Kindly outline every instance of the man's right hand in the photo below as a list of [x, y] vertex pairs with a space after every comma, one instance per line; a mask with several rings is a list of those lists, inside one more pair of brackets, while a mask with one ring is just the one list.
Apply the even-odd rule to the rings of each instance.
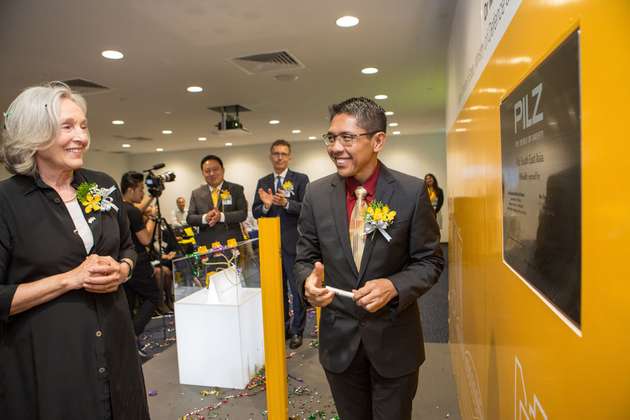
[[220, 220], [220, 213], [216, 208], [212, 208], [206, 215], [206, 220], [209, 227], [212, 227], [217, 224]]
[[264, 207], [268, 210], [271, 206], [273, 201], [273, 194], [270, 188], [266, 191], [262, 188], [258, 188], [258, 193], [259, 197], [263, 203]]
[[324, 269], [324, 265], [320, 262], [316, 262], [313, 270], [306, 280], [304, 285], [305, 295], [310, 304], [315, 307], [324, 307], [330, 304], [335, 296], [333, 292], [323, 287]]

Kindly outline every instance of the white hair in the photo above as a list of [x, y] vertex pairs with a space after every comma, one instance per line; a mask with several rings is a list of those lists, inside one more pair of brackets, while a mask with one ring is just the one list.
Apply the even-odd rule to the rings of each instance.
[[21, 92], [11, 104], [4, 114], [4, 128], [2, 132], [3, 143], [0, 147], [0, 160], [10, 173], [14, 174], [33, 175], [37, 173], [37, 168], [35, 158], [37, 151], [46, 149], [52, 145], [59, 129], [60, 113], [60, 104], [63, 99], [69, 99], [78, 105], [85, 114], [87, 110], [86, 100], [79, 94], [74, 92], [65, 84], [61, 82], [51, 82], [41, 86], [30, 87]]

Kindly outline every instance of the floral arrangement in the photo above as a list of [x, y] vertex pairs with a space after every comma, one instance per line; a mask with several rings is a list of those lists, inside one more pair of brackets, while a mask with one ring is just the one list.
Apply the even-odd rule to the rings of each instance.
[[223, 201], [231, 199], [231, 193], [226, 189], [225, 189], [220, 192], [220, 196]]
[[115, 185], [109, 188], [101, 188], [95, 183], [82, 182], [78, 187], [76, 196], [79, 202], [84, 206], [86, 215], [94, 211], [99, 211], [104, 212], [113, 209], [118, 212], [118, 207], [113, 202], [111, 195], [116, 189]]
[[288, 180], [283, 183], [281, 188], [288, 193], [289, 193], [289, 195], [293, 194], [294, 188], [294, 187], [293, 183], [289, 180]]
[[363, 216], [366, 236], [377, 230], [383, 235], [388, 242], [391, 240], [391, 236], [385, 231], [391, 224], [396, 216], [396, 211], [389, 208], [389, 206], [379, 201], [372, 201], [365, 209]]

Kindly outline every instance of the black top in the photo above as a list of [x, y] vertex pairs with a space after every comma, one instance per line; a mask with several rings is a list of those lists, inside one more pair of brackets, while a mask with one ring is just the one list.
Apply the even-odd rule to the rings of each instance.
[[[113, 419], [149, 419], [140, 361], [137, 355], [134, 335], [125, 294], [122, 288], [107, 294], [90, 293], [82, 289], [69, 292], [19, 314], [9, 316], [11, 303], [18, 285], [68, 271], [80, 265], [87, 256], [83, 243], [60, 196], [39, 178], [17, 175], [0, 183], [0, 417], [10, 419], [77, 419], [100, 418], [102, 411], [101, 395], [103, 381], [109, 381]], [[120, 192], [117, 188], [111, 195], [118, 210], [100, 211], [84, 214], [94, 237], [94, 246], [91, 252], [119, 260], [125, 257], [135, 259], [128, 223]], [[116, 185], [112, 178], [102, 173], [85, 170], [77, 170], [71, 183], [75, 188], [84, 181], [97, 183], [99, 187], [107, 188]]]
[[141, 211], [131, 203], [124, 202], [124, 204], [129, 220], [130, 229], [132, 233], [131, 237], [134, 245], [135, 250], [138, 256], [143, 255], [147, 253], [145, 246], [141, 243], [137, 237], [136, 233], [145, 229], [145, 225]]

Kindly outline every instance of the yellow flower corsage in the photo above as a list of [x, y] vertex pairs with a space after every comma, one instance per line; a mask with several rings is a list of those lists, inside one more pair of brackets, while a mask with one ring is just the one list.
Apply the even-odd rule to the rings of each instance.
[[282, 184], [282, 188], [284, 191], [293, 192], [294, 187], [292, 182], [289, 179]]
[[385, 230], [390, 226], [397, 214], [395, 210], [393, 210], [387, 205], [379, 201], [373, 201], [367, 206], [363, 215], [366, 235], [370, 234], [376, 230], [380, 232], [388, 242], [391, 240], [391, 236]]
[[95, 183], [82, 182], [77, 189], [77, 199], [84, 207], [86, 215], [94, 211], [108, 211], [113, 208], [114, 210], [118, 211], [118, 207], [113, 202], [111, 195], [115, 190], [115, 186], [108, 188], [101, 188]]
[[220, 196], [222, 200], [227, 200], [231, 198], [231, 194], [230, 194], [229, 190], [225, 189], [221, 191]]

